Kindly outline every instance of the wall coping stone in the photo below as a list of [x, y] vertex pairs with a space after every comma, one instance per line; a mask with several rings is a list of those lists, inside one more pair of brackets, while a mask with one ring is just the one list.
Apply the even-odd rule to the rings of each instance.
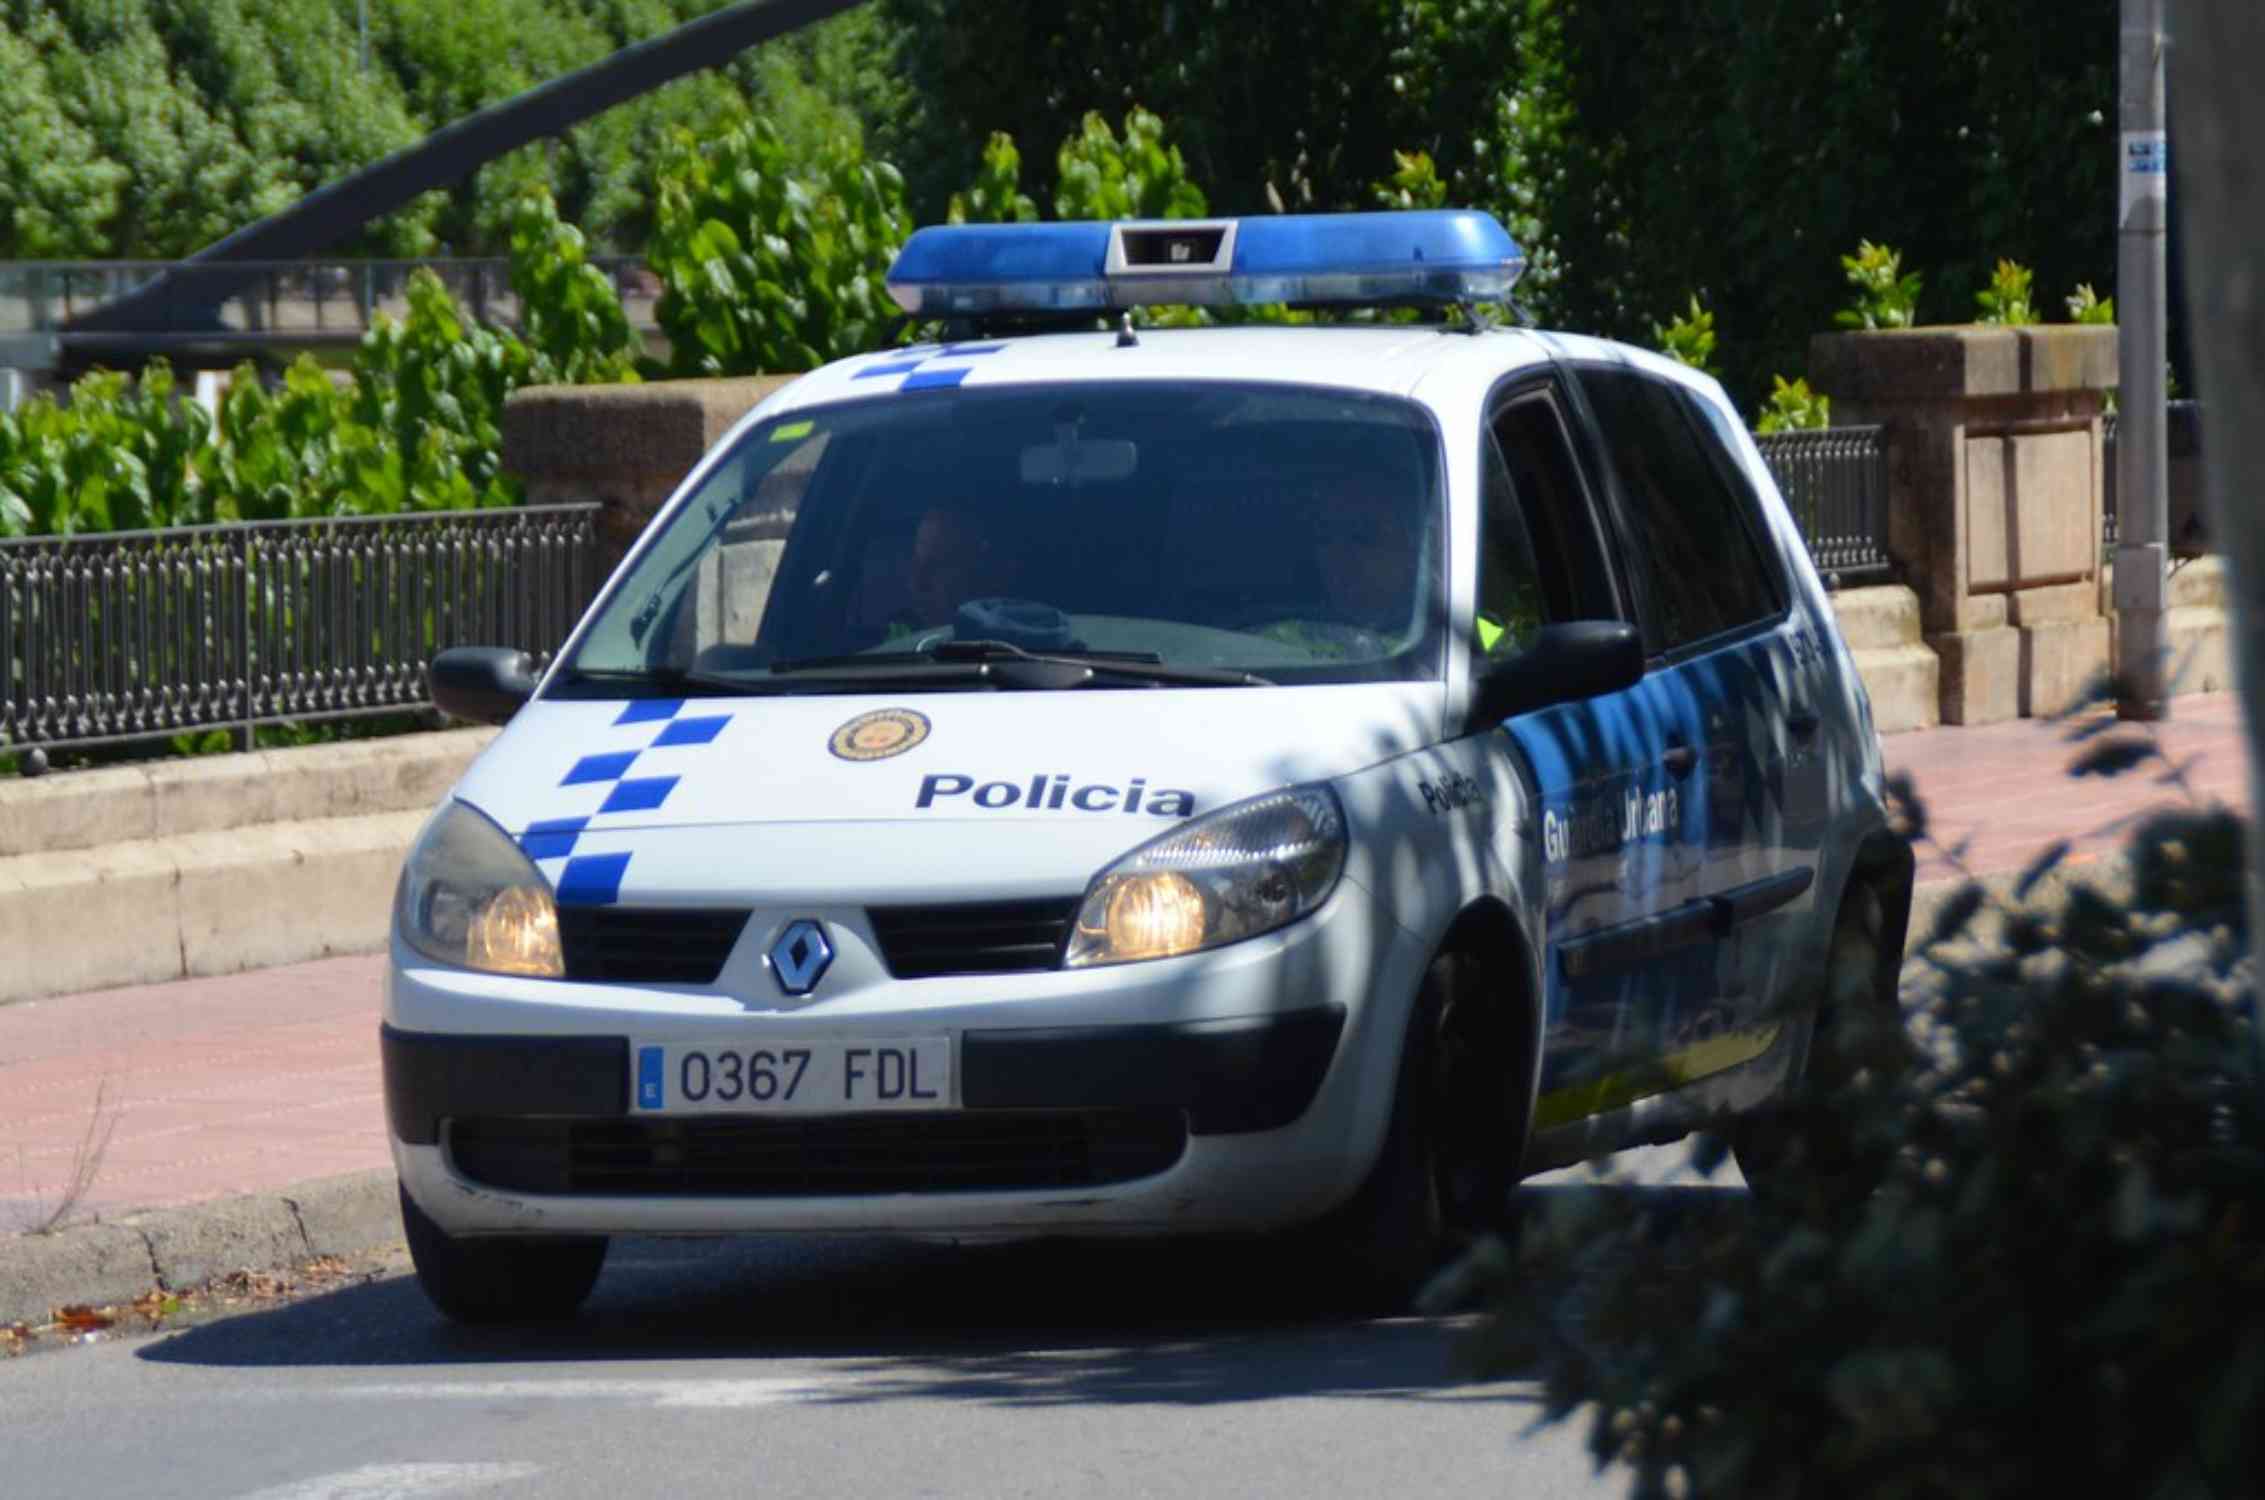
[[551, 479], [643, 476], [659, 465], [681, 474], [680, 457], [684, 452], [703, 453], [753, 407], [797, 377], [768, 375], [592, 385], [531, 385], [510, 393], [503, 414], [504, 465], [513, 474]]
[[499, 731], [477, 726], [329, 744], [147, 762], [0, 780], [0, 858], [139, 845], [154, 840], [290, 822], [430, 810]]
[[1810, 344], [1809, 377], [1812, 385], [1838, 400], [1861, 403], [1950, 401], [2106, 389], [2118, 384], [2118, 332], [2113, 326], [2064, 324], [2023, 326], [1963, 325], [1837, 332], [1815, 335]]

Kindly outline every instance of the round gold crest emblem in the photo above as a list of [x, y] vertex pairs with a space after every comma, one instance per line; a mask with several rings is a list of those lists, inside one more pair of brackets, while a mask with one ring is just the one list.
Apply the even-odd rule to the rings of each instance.
[[852, 719], [835, 730], [829, 739], [829, 750], [835, 757], [854, 762], [867, 762], [893, 757], [914, 748], [928, 737], [932, 725], [926, 716], [914, 710], [894, 708], [870, 712]]

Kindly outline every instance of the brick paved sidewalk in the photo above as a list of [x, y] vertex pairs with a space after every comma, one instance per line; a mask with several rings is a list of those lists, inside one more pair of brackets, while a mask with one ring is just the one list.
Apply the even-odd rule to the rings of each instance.
[[[79, 1211], [110, 1217], [135, 1209], [184, 1205], [388, 1165], [375, 1039], [382, 959], [372, 956], [326, 960], [263, 972], [55, 998], [0, 1007], [0, 1234], [22, 1229], [55, 1205], [92, 1130], [107, 1142]], [[1966, 862], [1979, 875], [2016, 871], [2055, 838], [2075, 836], [2077, 861], [2105, 854], [2140, 812], [2178, 801], [2181, 792], [2158, 784], [2159, 767], [2108, 780], [2069, 780], [2065, 730], [2026, 721], [1977, 729], [1943, 729], [1892, 736], [1883, 743], [1889, 767], [1911, 774], [1945, 845], [1970, 837]], [[2158, 741], [2200, 796], [2247, 805], [2238, 703], [2231, 694], [2179, 700]], [[1934, 858], [1922, 867], [1921, 881], [1953, 879], [1956, 872]]]
[[[2084, 747], [2067, 742], [2070, 728], [2028, 719], [1975, 728], [1943, 728], [1884, 737], [1883, 754], [1890, 771], [1907, 773], [1928, 813], [1932, 837], [1946, 851], [1966, 840], [1965, 864], [1978, 876], [2019, 870], [2058, 838], [2072, 839], [2069, 864], [2078, 864], [2117, 849], [2142, 814], [2196, 799], [2245, 809], [2249, 802], [2238, 696], [2228, 693], [2174, 699], [2173, 718], [2157, 725], [2119, 725], [2106, 735], [2153, 740], [2164, 758], [2112, 778], [2068, 776], [2067, 768]], [[1954, 879], [1958, 872], [1942, 856], [1922, 851], [1919, 881]], [[2171, 766], [2184, 777], [2184, 787], [2165, 783]]]

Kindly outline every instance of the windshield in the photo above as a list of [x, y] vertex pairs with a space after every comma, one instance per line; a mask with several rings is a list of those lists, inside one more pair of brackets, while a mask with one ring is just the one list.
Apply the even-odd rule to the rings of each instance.
[[1439, 436], [1423, 410], [1399, 399], [1285, 386], [1150, 383], [937, 390], [796, 412], [744, 432], [607, 594], [553, 690], [584, 697], [684, 691], [689, 682], [717, 691], [880, 691], [1339, 682], [1436, 678], [1443, 656]]

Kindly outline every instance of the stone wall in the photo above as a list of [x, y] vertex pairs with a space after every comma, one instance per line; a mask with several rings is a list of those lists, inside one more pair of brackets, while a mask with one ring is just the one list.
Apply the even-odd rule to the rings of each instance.
[[792, 380], [792, 375], [588, 386], [543, 385], [523, 388], [509, 396], [503, 418], [504, 467], [526, 486], [529, 504], [597, 501], [603, 508], [599, 524], [607, 569], [619, 560], [650, 518], [701, 456], [757, 403]]
[[1924, 642], [1939, 658], [1939, 714], [1945, 724], [1975, 724], [2058, 711], [2090, 686], [2109, 666], [2109, 622], [2100, 605], [2104, 489], [2101, 421], [2107, 391], [2116, 383], [2116, 329], [2065, 325], [2048, 327], [1947, 327], [1822, 335], [1811, 343], [1811, 380], [1832, 398], [1839, 421], [1886, 426], [1891, 450], [1888, 550], [1904, 564], [1919, 600]]

